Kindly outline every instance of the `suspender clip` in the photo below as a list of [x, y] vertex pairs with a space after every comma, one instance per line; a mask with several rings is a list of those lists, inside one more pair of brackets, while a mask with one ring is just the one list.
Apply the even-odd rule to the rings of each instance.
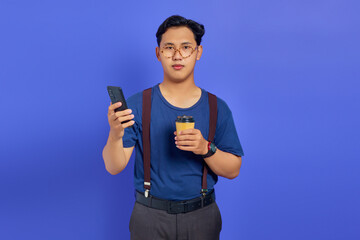
[[144, 182], [144, 186], [145, 190], [144, 195], [146, 198], [150, 195], [149, 194], [151, 183], [149, 182]]
[[208, 191], [208, 189], [201, 189], [201, 193], [203, 196], [204, 198], [205, 196]]
[[146, 189], [144, 193], [145, 198], [148, 198], [149, 194], [149, 189]]

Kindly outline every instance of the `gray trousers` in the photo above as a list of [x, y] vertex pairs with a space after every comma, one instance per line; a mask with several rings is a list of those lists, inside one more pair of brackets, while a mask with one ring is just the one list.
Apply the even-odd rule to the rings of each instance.
[[221, 214], [217, 205], [215, 202], [205, 207], [188, 213], [170, 214], [163, 210], [154, 209], [135, 202], [129, 225], [131, 240], [218, 240], [222, 226]]

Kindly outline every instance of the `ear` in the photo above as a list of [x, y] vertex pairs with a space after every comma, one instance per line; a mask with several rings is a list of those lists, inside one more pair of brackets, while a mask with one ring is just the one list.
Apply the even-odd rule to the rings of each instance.
[[156, 47], [155, 51], [156, 49], [156, 56], [159, 62], [160, 60], [161, 62], [160, 55], [160, 48], [158, 47]]
[[202, 55], [203, 50], [203, 46], [201, 45], [199, 45], [198, 48], [196, 58], [196, 60], [200, 60], [200, 59]]

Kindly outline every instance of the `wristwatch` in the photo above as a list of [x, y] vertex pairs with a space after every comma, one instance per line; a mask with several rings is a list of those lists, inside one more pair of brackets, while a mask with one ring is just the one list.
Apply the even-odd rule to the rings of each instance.
[[217, 148], [214, 143], [210, 142], [208, 142], [208, 150], [207, 154], [203, 155], [200, 155], [204, 158], [206, 158], [211, 156], [216, 153]]

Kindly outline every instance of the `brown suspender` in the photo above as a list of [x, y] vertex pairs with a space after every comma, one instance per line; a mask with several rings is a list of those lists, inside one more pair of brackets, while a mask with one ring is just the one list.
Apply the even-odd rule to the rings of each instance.
[[150, 178], [150, 129], [151, 107], [151, 88], [150, 88], [143, 91], [143, 98], [142, 113], [142, 117], [143, 137], [142, 135], [143, 141], [143, 151], [144, 171], [144, 181], [145, 197], [148, 197], [149, 192], [151, 187]]
[[[217, 100], [216, 96], [208, 92], [209, 104], [209, 110], [210, 114], [209, 121], [209, 133], [208, 140], [209, 142], [213, 142], [214, 140], [216, 128], [217, 120]], [[208, 167], [204, 160], [203, 163], [203, 167], [202, 186], [201, 192], [204, 196], [208, 190], [207, 187], [207, 177]]]
[[[143, 141], [143, 148], [144, 170], [144, 184], [145, 194], [144, 192], [145, 197], [148, 197], [151, 188], [150, 169], [150, 130], [151, 108], [151, 88], [150, 88], [143, 91], [142, 119], [143, 137], [142, 135]], [[208, 93], [209, 101], [210, 118], [209, 123], [209, 132], [208, 141], [213, 142], [215, 135], [217, 119], [217, 99], [215, 95]], [[203, 162], [203, 166], [202, 187], [201, 192], [204, 196], [208, 190], [207, 187], [207, 176], [208, 168], [204, 160]]]

